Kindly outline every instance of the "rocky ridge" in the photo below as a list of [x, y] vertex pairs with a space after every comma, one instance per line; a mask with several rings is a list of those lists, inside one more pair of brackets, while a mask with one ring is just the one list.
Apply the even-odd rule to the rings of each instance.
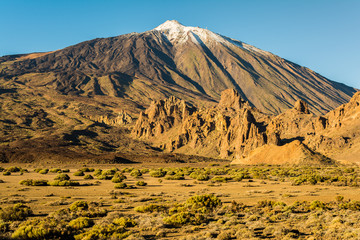
[[[323, 163], [331, 163], [332, 159], [350, 162], [360, 162], [356, 155], [360, 149], [360, 109], [359, 105], [360, 93], [355, 94], [349, 103], [345, 104], [323, 116], [315, 116], [309, 112], [308, 104], [299, 99], [292, 108], [277, 116], [265, 114], [250, 106], [247, 102], [243, 100], [238, 92], [232, 89], [222, 91], [220, 103], [215, 107], [199, 109], [193, 106], [189, 106], [186, 102], [173, 98], [163, 100], [152, 103], [145, 113], [141, 113], [132, 131], [133, 136], [150, 142], [155, 146], [170, 152], [190, 154], [209, 157], [230, 159], [237, 163], [255, 164], [262, 163], [270, 163], [274, 164], [310, 162]], [[348, 155], [344, 158], [344, 150]]]

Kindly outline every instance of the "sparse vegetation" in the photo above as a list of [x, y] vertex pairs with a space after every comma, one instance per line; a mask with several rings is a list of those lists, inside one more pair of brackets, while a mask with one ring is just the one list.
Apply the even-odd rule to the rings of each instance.
[[[98, 184], [111, 189], [109, 199], [100, 194], [98, 200], [91, 202], [79, 195], [80, 200], [70, 200], [77, 198], [68, 196], [59, 196], [56, 191], [45, 196], [50, 201], [41, 206], [50, 206], [59, 208], [47, 216], [41, 217], [36, 216], [38, 210], [34, 211], [36, 218], [27, 218], [34, 215], [29, 206], [40, 203], [22, 197], [17, 191], [12, 197], [2, 199], [6, 206], [0, 208], [0, 239], [94, 239], [109, 238], [120, 239], [128, 237], [137, 240], [150, 235], [157, 239], [165, 238], [175, 238], [182, 234], [195, 239], [259, 239], [264, 238], [283, 239], [307, 237], [320, 238], [329, 238], [356, 239], [360, 237], [358, 233], [349, 229], [360, 228], [359, 220], [360, 200], [349, 200], [347, 195], [334, 195], [332, 202], [315, 197], [330, 188], [349, 189], [357, 187], [359, 168], [335, 167], [320, 168], [312, 167], [255, 166], [240, 168], [210, 166], [205, 168], [185, 167], [171, 167], [141, 170], [134, 168], [96, 170], [82, 168], [77, 170], [87, 174], [83, 177], [96, 175], [110, 180]], [[33, 189], [51, 191], [57, 186], [69, 187], [69, 191], [77, 192], [91, 187], [78, 178], [75, 182], [62, 170], [52, 168], [44, 178], [53, 180], [23, 178], [16, 170], [10, 181], [15, 177], [25, 187], [18, 190], [23, 194]], [[175, 186], [184, 189], [182, 186], [190, 187], [183, 193], [171, 190]], [[231, 189], [233, 185], [242, 198], [235, 200], [238, 195], [224, 189]], [[300, 198], [306, 194], [313, 197], [313, 201], [305, 201]], [[25, 188], [28, 186], [50, 186], [46, 188]], [[268, 200], [275, 194], [280, 201]], [[302, 189], [303, 185], [313, 190], [307, 192]], [[154, 191], [153, 187], [165, 190], [162, 192]], [[29, 176], [39, 176], [32, 172]], [[25, 203], [9, 204], [18, 201]], [[72, 188], [81, 184], [81, 188]], [[242, 202], [246, 198], [251, 200]], [[134, 185], [140, 186], [137, 190]]]

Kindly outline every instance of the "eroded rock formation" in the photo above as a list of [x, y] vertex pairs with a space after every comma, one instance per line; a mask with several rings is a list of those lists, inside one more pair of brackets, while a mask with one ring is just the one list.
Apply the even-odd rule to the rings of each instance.
[[[359, 105], [360, 93], [356, 94], [349, 103], [345, 104], [323, 116], [315, 116], [309, 112], [308, 104], [301, 100], [295, 102], [294, 107], [276, 116], [270, 116], [262, 113], [242, 99], [239, 93], [232, 89], [222, 91], [220, 103], [215, 107], [206, 109], [199, 109], [173, 97], [161, 101], [153, 102], [149, 108], [139, 116], [132, 133], [135, 137], [147, 140], [157, 147], [161, 148], [166, 151], [227, 159], [231, 159], [238, 163], [276, 163], [276, 159], [268, 160], [272, 157], [282, 159], [279, 163], [286, 163], [285, 158], [280, 156], [290, 156], [289, 163], [311, 162], [318, 163], [324, 162], [331, 163], [330, 158], [341, 160], [356, 161], [356, 153], [360, 152], [360, 109]], [[348, 154], [344, 154], [344, 148]]]

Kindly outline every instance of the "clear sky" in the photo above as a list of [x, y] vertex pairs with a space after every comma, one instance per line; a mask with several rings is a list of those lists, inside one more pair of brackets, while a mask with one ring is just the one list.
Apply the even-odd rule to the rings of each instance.
[[167, 20], [175, 19], [184, 25], [203, 27], [226, 36], [237, 39], [309, 68], [332, 80], [338, 81], [360, 89], [360, 0], [251, 0], [245, 1], [237, 0], [183, 0], [179, 1], [163, 0], [140, 0], [136, 1], [92, 0], [0, 0], [0, 56], [11, 54], [49, 51], [63, 48], [92, 38], [115, 36], [131, 32], [141, 32], [152, 29]]

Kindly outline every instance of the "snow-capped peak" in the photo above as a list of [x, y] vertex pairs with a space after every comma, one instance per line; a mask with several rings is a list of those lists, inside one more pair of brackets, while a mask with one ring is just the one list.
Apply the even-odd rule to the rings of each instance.
[[167, 21], [155, 28], [155, 30], [161, 31], [162, 30], [167, 30], [171, 29], [175, 30], [179, 30], [185, 27], [185, 26], [181, 24], [176, 20], [167, 20]]
[[190, 38], [192, 42], [202, 45], [213, 44], [218, 44], [218, 43], [226, 45], [230, 45], [257, 52], [268, 53], [252, 46], [237, 40], [232, 39], [213, 32], [209, 30], [197, 27], [184, 26], [175, 20], [167, 20], [167, 21], [152, 30], [158, 31], [164, 35], [167, 39], [169, 41], [173, 44], [179, 44], [187, 42]]

